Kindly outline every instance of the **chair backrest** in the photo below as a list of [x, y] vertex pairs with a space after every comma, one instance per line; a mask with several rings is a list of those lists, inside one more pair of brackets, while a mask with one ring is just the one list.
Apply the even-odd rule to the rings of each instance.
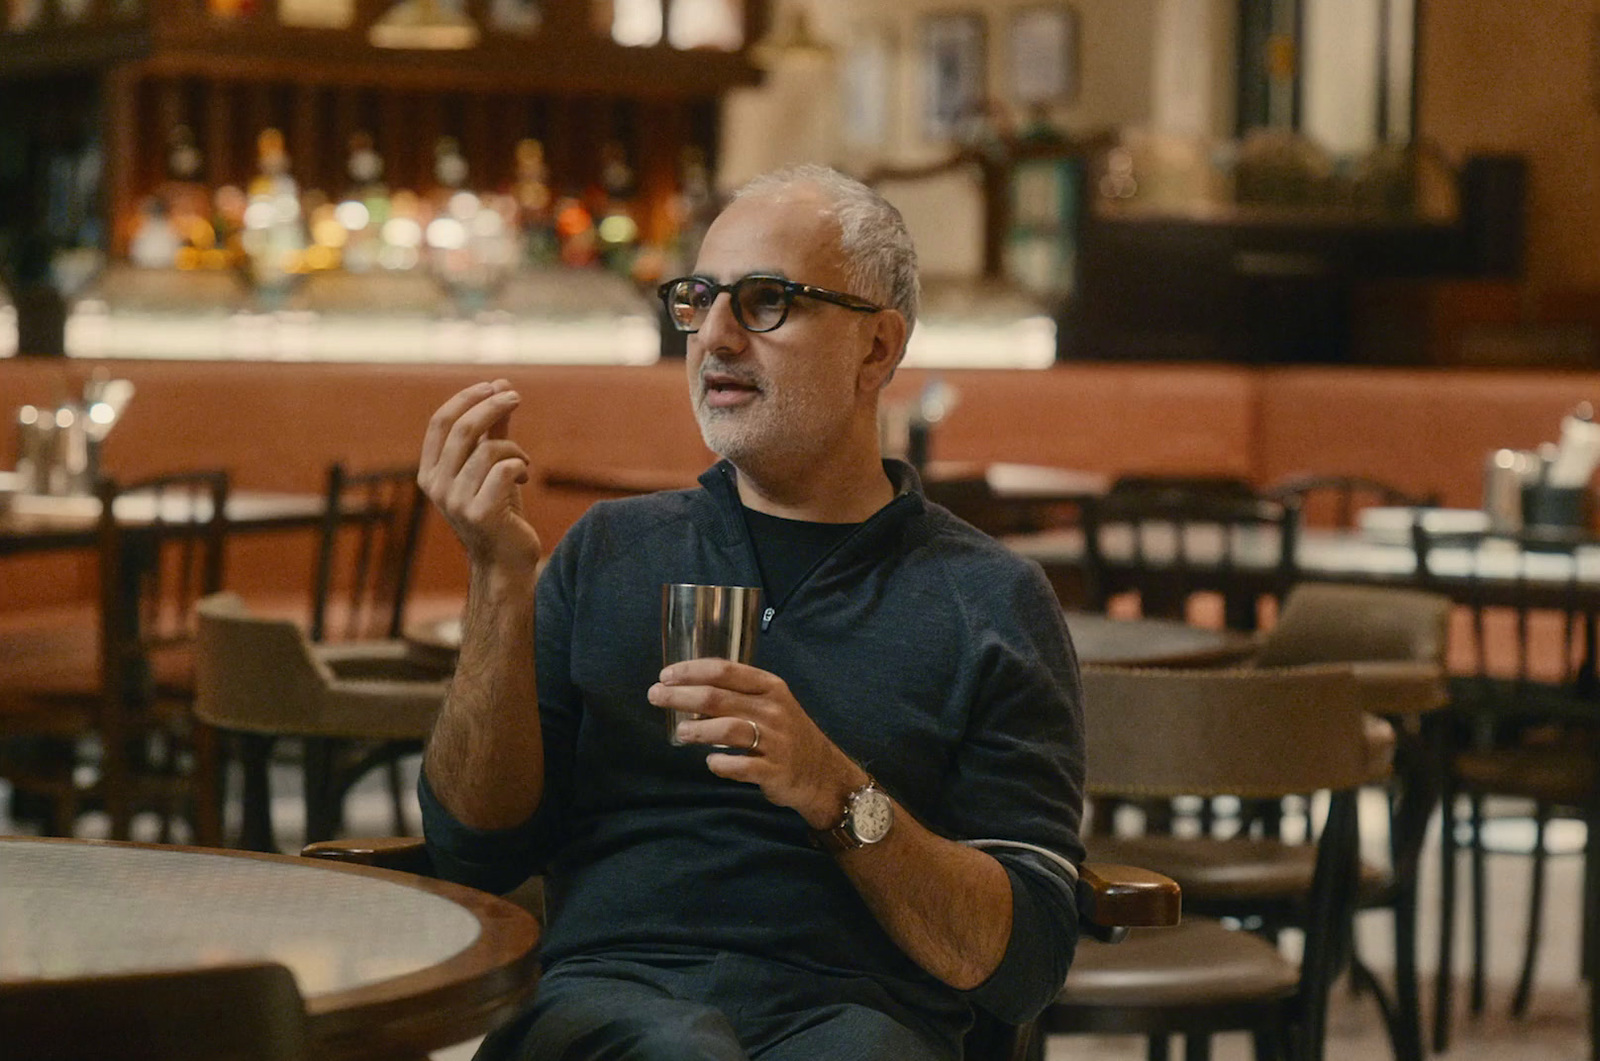
[[292, 621], [250, 615], [237, 595], [221, 592], [207, 597], [198, 604], [198, 629], [195, 655], [196, 715], [207, 724], [232, 731], [269, 733], [304, 732], [319, 713], [319, 696], [333, 676], [314, 657], [302, 630]]
[[1365, 717], [1355, 674], [1351, 667], [1338, 665], [1269, 670], [1196, 671], [1083, 668], [1088, 788], [1091, 793], [1169, 797], [1187, 794], [1273, 799], [1298, 793], [1328, 791], [1327, 814], [1317, 835], [1316, 861], [1302, 925], [1305, 938], [1296, 1004], [1308, 1029], [1324, 1028], [1329, 990], [1339, 969], [1356, 897], [1359, 841], [1356, 797], [1359, 786], [1373, 779], [1366, 750]]
[[1365, 749], [1365, 721], [1355, 675], [1348, 666], [1336, 665], [1279, 669], [1211, 670], [1138, 669], [1089, 666], [1083, 668], [1088, 788], [1091, 794], [1164, 798], [1188, 795], [1276, 798], [1314, 791], [1351, 789], [1372, 779]]
[[1586, 583], [1600, 567], [1600, 540], [1584, 533], [1555, 531], [1512, 534], [1430, 532], [1418, 521], [1411, 527], [1419, 586], [1447, 591], [1464, 606], [1469, 617], [1452, 657], [1453, 671], [1471, 673], [1481, 682], [1515, 686], [1557, 686], [1588, 694], [1600, 693], [1596, 675], [1596, 595]]
[[325, 494], [326, 503], [314, 573], [310, 636], [314, 642], [401, 637], [415, 560], [428, 507], [414, 465], [355, 472], [336, 462], [328, 469]]
[[0, 982], [0, 1036], [6, 1057], [30, 1061], [299, 1061], [311, 1056], [304, 1005], [290, 971], [280, 964], [259, 962], [192, 970], [133, 973], [54, 980]]
[[1304, 582], [1291, 589], [1275, 625], [1266, 636], [1254, 662], [1259, 668], [1360, 661], [1392, 661], [1445, 662], [1452, 601], [1444, 594], [1416, 589], [1313, 582]]
[[[140, 734], [152, 732], [149, 708], [164, 694], [186, 695], [186, 690], [162, 688], [163, 664], [192, 643], [195, 627], [193, 605], [202, 596], [222, 588], [229, 476], [222, 470], [170, 474], [123, 485], [105, 478], [95, 488], [102, 509], [99, 520], [101, 708], [97, 722], [101, 741], [101, 779], [114, 837], [125, 838], [133, 810], [134, 771], [126, 752]], [[205, 811], [196, 803], [196, 828], [201, 831]]]
[[1119, 479], [1104, 495], [1083, 504], [1084, 563], [1087, 603], [1092, 610], [1103, 610], [1113, 595], [1136, 590], [1145, 616], [1183, 618], [1191, 594], [1210, 590], [1224, 595], [1228, 627], [1254, 629], [1256, 598], [1263, 593], [1281, 596], [1294, 581], [1298, 512], [1293, 506], [1255, 496], [1241, 480], [1226, 478], [1139, 477]]
[[1264, 496], [1295, 505], [1302, 511], [1304, 522], [1353, 529], [1360, 509], [1373, 506], [1394, 506], [1409, 507], [1432, 506], [1438, 504], [1437, 495], [1413, 493], [1378, 479], [1361, 475], [1310, 474], [1288, 477], [1265, 491]]
[[96, 485], [101, 507], [98, 535], [100, 564], [103, 678], [108, 687], [119, 686], [131, 692], [146, 679], [150, 652], [193, 639], [193, 606], [202, 596], [220, 590], [223, 583], [229, 477], [225, 471], [211, 470], [172, 474], [123, 485], [107, 478]]

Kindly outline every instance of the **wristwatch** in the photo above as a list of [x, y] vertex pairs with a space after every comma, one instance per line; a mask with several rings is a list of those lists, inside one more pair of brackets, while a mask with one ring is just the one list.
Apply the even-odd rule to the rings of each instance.
[[841, 821], [830, 829], [812, 831], [813, 838], [820, 847], [831, 852], [849, 851], [880, 842], [888, 835], [894, 821], [894, 806], [889, 796], [869, 777], [867, 783], [848, 794]]

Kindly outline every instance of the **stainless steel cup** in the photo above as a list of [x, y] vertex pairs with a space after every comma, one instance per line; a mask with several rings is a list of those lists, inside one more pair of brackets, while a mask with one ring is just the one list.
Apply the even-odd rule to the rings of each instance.
[[[662, 645], [664, 665], [696, 658], [725, 658], [748, 664], [753, 658], [760, 621], [760, 589], [752, 587], [688, 584], [663, 584], [662, 589]], [[701, 717], [691, 712], [670, 711], [668, 737], [673, 745], [682, 745], [676, 734], [677, 723]]]
[[1516, 533], [1523, 528], [1522, 492], [1530, 477], [1530, 467], [1536, 464], [1535, 454], [1503, 447], [1492, 452], [1486, 457], [1484, 472], [1483, 508], [1489, 519], [1490, 529], [1497, 533]]

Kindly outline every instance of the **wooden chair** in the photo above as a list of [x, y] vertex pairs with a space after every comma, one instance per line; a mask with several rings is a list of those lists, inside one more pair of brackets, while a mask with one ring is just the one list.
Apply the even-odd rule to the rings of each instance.
[[[162, 815], [160, 839], [168, 839], [173, 818], [189, 817], [196, 843], [217, 844], [221, 833], [217, 792], [220, 783], [214, 741], [191, 721], [193, 604], [202, 595], [222, 588], [229, 476], [223, 471], [196, 471], [162, 476], [122, 486], [108, 479], [99, 483], [99, 661], [96, 685], [88, 694], [33, 698], [12, 694], [0, 706], [0, 772], [18, 792], [49, 804], [49, 831], [71, 836], [77, 816], [92, 803], [103, 806], [110, 816], [112, 838], [128, 839], [135, 812], [152, 808]], [[98, 745], [98, 756], [88, 754], [89, 745]]]
[[311, 1057], [305, 1008], [291, 972], [280, 964], [261, 962], [179, 971], [138, 972], [57, 980], [0, 981], [0, 1023], [7, 1057], [34, 1061], [298, 1061]]
[[[435, 683], [447, 677], [450, 669], [416, 655], [402, 639], [415, 564], [427, 512], [426, 499], [416, 481], [416, 465], [354, 471], [337, 461], [327, 469], [323, 513], [313, 573], [308, 629], [319, 654], [340, 678]], [[303, 740], [301, 766], [307, 782], [309, 824], [316, 836], [332, 836], [339, 826], [339, 809], [350, 788], [373, 768], [386, 768], [395, 833], [405, 833], [404, 802], [398, 759], [419, 749], [414, 741], [384, 744], [310, 736]], [[233, 735], [244, 779], [247, 820], [240, 841], [250, 848], [272, 849], [270, 822], [265, 813], [265, 791], [276, 739], [265, 732], [241, 731]]]
[[1348, 529], [1355, 528], [1359, 510], [1371, 506], [1430, 507], [1438, 504], [1438, 495], [1413, 493], [1378, 479], [1360, 475], [1324, 474], [1308, 474], [1289, 477], [1278, 482], [1263, 492], [1263, 496], [1300, 508], [1304, 521]]
[[[1093, 862], [1081, 864], [1077, 893], [1081, 934], [1085, 941], [1097, 941], [1096, 946], [1120, 942], [1132, 928], [1169, 928], [1180, 923], [1181, 892], [1169, 878], [1134, 867]], [[308, 857], [329, 859], [431, 876], [434, 868], [421, 838], [396, 837], [334, 840], [309, 844], [301, 853]], [[1041, 1042], [1032, 1027], [1008, 1026], [979, 1012], [977, 1024], [967, 1037], [963, 1056], [970, 1061], [1025, 1061], [1040, 1057]], [[511, 895], [543, 919], [543, 893], [540, 879], [535, 878]]]
[[[449, 671], [411, 651], [403, 639], [415, 564], [429, 507], [413, 465], [353, 471], [340, 462], [328, 467], [325, 510], [315, 570], [310, 636], [313, 643], [339, 646], [323, 655], [341, 678], [433, 682], [448, 678]], [[422, 750], [418, 741], [372, 743], [309, 738], [304, 746], [307, 785], [326, 790], [317, 803], [337, 815], [326, 828], [319, 826], [317, 836], [331, 836], [339, 824], [338, 813], [350, 788], [373, 769], [384, 768], [396, 835], [407, 832], [399, 759]]]
[[356, 472], [337, 462], [327, 469], [324, 513], [314, 574], [310, 635], [312, 642], [396, 640], [403, 636], [407, 603], [428, 506], [413, 465]]
[[[236, 595], [223, 593], [204, 598], [198, 606], [199, 626], [196, 659], [196, 714], [208, 724], [228, 733], [250, 736], [266, 743], [283, 737], [311, 741], [387, 743], [401, 741], [417, 744], [427, 735], [446, 694], [446, 682], [342, 677], [294, 621], [251, 616]], [[262, 850], [273, 849], [267, 772], [253, 769], [245, 772], [241, 847]], [[311, 840], [329, 839], [339, 822], [338, 808], [329, 804], [343, 795], [308, 774], [306, 781], [306, 836]]]
[[[1546, 825], [1554, 814], [1584, 820], [1590, 837], [1600, 836], [1600, 675], [1596, 672], [1597, 606], [1580, 584], [1578, 549], [1595, 549], [1600, 542], [1581, 533], [1554, 532], [1513, 535], [1430, 533], [1418, 523], [1412, 528], [1419, 580], [1423, 586], [1453, 583], [1453, 595], [1465, 605], [1468, 621], [1456, 631], [1465, 635], [1453, 656], [1466, 670], [1450, 681], [1450, 713], [1441, 798], [1441, 935], [1435, 1005], [1434, 1046], [1441, 1051], [1448, 1045], [1451, 1010], [1459, 797], [1465, 796], [1470, 808], [1471, 935], [1473, 951], [1470, 996], [1471, 1013], [1480, 1014], [1485, 1003], [1486, 895], [1486, 799], [1511, 796], [1532, 803], [1531, 891], [1523, 967], [1511, 1004], [1514, 1016], [1526, 1012], [1542, 930]], [[1591, 1055], [1600, 1058], [1600, 976], [1595, 975], [1600, 951], [1600, 869], [1594, 862], [1596, 846], [1588, 841], [1584, 854], [1583, 973], [1589, 978]], [[1544, 569], [1543, 586], [1529, 580], [1534, 569]]]
[[[1294, 581], [1298, 521], [1295, 507], [1256, 496], [1242, 480], [1230, 478], [1156, 477], [1123, 477], [1101, 497], [1087, 501], [1082, 508], [1087, 609], [1104, 611], [1111, 597], [1131, 590], [1139, 595], [1141, 615], [1185, 619], [1190, 596], [1198, 592], [1217, 592], [1223, 596], [1225, 625], [1233, 629], [1255, 630], [1258, 597], [1264, 593], [1281, 596]], [[1247, 534], [1263, 531], [1272, 533], [1269, 557], [1245, 544]]]
[[[1395, 767], [1387, 783], [1390, 814], [1388, 866], [1363, 863], [1357, 904], [1361, 910], [1386, 910], [1391, 915], [1395, 942], [1394, 998], [1386, 997], [1375, 975], [1352, 950], [1352, 972], [1358, 982], [1376, 993], [1397, 1059], [1419, 1061], [1423, 1055], [1417, 955], [1417, 907], [1422, 847], [1437, 798], [1441, 749], [1437, 710], [1446, 704], [1445, 666], [1452, 601], [1445, 595], [1415, 589], [1307, 582], [1291, 590], [1276, 624], [1264, 639], [1252, 665], [1267, 668], [1352, 663], [1369, 712], [1392, 724], [1385, 737], [1394, 741]], [[1301, 904], [1310, 887], [1309, 863], [1302, 878], [1274, 898], [1281, 904]], [[1374, 747], [1371, 757], [1377, 762], [1382, 752]]]
[[[1085, 668], [1083, 675], [1090, 793], [1167, 798], [1190, 795], [1277, 799], [1306, 792], [1328, 792], [1328, 809], [1315, 844], [1303, 847], [1309, 883], [1297, 923], [1306, 935], [1300, 964], [1285, 959], [1271, 940], [1189, 913], [1175, 932], [1144, 935], [1136, 930], [1121, 948], [1083, 945], [1058, 1000], [1044, 1012], [1040, 1027], [1047, 1033], [1122, 1033], [1148, 1036], [1153, 1056], [1164, 1056], [1168, 1035], [1185, 1034], [1191, 1060], [1209, 1057], [1209, 1036], [1228, 1029], [1254, 1032], [1259, 1056], [1314, 1061], [1321, 1057], [1329, 989], [1340, 967], [1356, 894], [1356, 791], [1373, 777], [1362, 700], [1352, 668], [1336, 666], [1265, 671], [1192, 671]], [[1213, 841], [1213, 869], [1223, 877], [1231, 864], [1227, 844], [1244, 848], [1257, 840]], [[1096, 840], [1097, 850], [1135, 852], [1110, 840]], [[1253, 864], [1248, 851], [1241, 851], [1241, 866]]]

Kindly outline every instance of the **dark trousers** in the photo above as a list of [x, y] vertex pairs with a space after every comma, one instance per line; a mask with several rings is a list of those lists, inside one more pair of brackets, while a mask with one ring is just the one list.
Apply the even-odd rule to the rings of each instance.
[[511, 1024], [487, 1037], [476, 1061], [958, 1061], [959, 1043], [941, 1042], [932, 1028], [913, 1030], [923, 1022], [905, 1011], [876, 983], [864, 978], [823, 976], [777, 963], [727, 953], [636, 960], [586, 957], [559, 962], [543, 974], [534, 1008]]

